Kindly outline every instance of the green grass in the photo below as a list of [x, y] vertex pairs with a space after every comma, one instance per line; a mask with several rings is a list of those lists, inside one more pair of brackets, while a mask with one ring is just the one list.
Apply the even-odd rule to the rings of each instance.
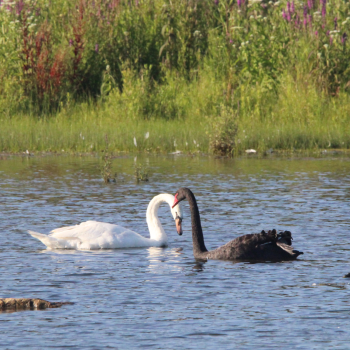
[[[224, 101], [220, 81], [216, 81], [211, 74], [203, 73], [202, 79], [187, 83], [183, 81], [179, 82], [176, 89], [170, 88], [171, 92], [158, 94], [159, 100], [148, 106], [154, 115], [147, 118], [143, 115], [142, 94], [138, 94], [138, 87], [133, 87], [131, 94], [115, 92], [105, 101], [78, 104], [63, 108], [59, 113], [43, 118], [27, 115], [1, 119], [0, 138], [0, 150], [13, 152], [34, 151], [71, 152], [99, 152], [105, 149], [105, 138], [107, 134], [110, 152], [125, 151], [172, 152], [179, 150], [187, 153], [199, 151], [211, 154], [210, 143], [213, 128], [224, 117], [217, 104]], [[342, 92], [336, 99], [320, 94], [314, 86], [301, 80], [296, 81], [287, 73], [282, 80], [278, 92], [266, 91], [259, 86], [241, 86], [241, 91], [237, 91], [240, 101], [239, 113], [232, 109], [224, 109], [237, 123], [237, 134], [234, 138], [235, 145], [234, 154], [242, 153], [250, 147], [262, 152], [271, 148], [275, 150], [297, 150], [339, 148], [350, 148], [350, 97]], [[155, 106], [161, 102], [166, 106], [172, 104], [180, 109], [181, 117], [167, 120], [156, 114], [162, 110]], [[133, 143], [135, 137], [137, 146]]]
[[237, 142], [241, 142], [239, 149], [254, 148], [260, 150], [267, 150], [271, 148], [275, 150], [297, 150], [339, 148], [350, 148], [350, 98], [348, 94], [342, 92], [336, 99], [318, 92], [316, 87], [302, 79], [295, 81], [291, 76], [285, 75], [282, 80], [277, 95], [271, 94], [263, 95], [256, 91], [251, 94], [255, 97], [259, 96], [265, 96], [253, 103], [249, 98], [240, 116]]
[[[207, 151], [208, 147], [208, 141], [204, 130], [204, 126], [195, 120], [184, 123], [178, 120], [171, 121], [159, 120], [152, 121], [138, 120], [126, 120], [120, 117], [111, 115], [107, 112], [103, 112], [83, 104], [73, 115], [61, 114], [57, 116], [44, 119], [28, 116], [20, 116], [1, 120], [0, 137], [0, 150], [12, 152], [35, 151], [64, 152], [99, 152], [105, 150], [105, 136], [108, 135], [110, 152], [124, 151], [131, 152], [145, 151], [154, 152], [172, 152], [178, 150], [186, 152]], [[149, 138], [144, 137], [149, 132]], [[133, 143], [135, 137], [137, 146]], [[195, 139], [197, 145], [193, 144]]]

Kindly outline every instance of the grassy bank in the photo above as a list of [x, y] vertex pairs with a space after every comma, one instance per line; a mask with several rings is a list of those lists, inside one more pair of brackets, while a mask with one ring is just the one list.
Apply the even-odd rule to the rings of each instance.
[[163, 0], [144, 1], [100, 0], [91, 2], [82, 0], [48, 2], [44, 0], [4, 1], [0, 4], [0, 79], [0, 151], [58, 151], [87, 152], [105, 150], [107, 134], [110, 151], [133, 151], [170, 152], [177, 150], [188, 152], [202, 151], [223, 154], [238, 154], [249, 148], [265, 151], [271, 148], [275, 150], [350, 148], [350, 103], [349, 92], [350, 70], [349, 65], [350, 3], [340, 0], [270, 1], [223, 0], [213, 1], [181, 0], [174, 2]]
[[[350, 97], [343, 92], [336, 99], [325, 96], [321, 98], [316, 88], [301, 81], [298, 85], [291, 77], [286, 76], [281, 86], [277, 97], [275, 93], [261, 91], [259, 86], [241, 92], [240, 107], [239, 113], [222, 104], [218, 106], [213, 102], [220, 92], [220, 82], [195, 81], [189, 90], [187, 84], [180, 85], [170, 101], [164, 99], [165, 103], [173, 103], [184, 111], [182, 117], [172, 119], [154, 118], [146, 119], [138, 117], [138, 109], [142, 105], [138, 97], [132, 98], [123, 94], [112, 95], [108, 100], [98, 103], [82, 103], [63, 109], [53, 116], [39, 118], [25, 114], [1, 120], [0, 137], [0, 150], [5, 151], [64, 151], [81, 152], [100, 151], [106, 148], [105, 138], [107, 134], [111, 151], [131, 151], [172, 152], [178, 150], [185, 152], [201, 151], [208, 153], [212, 152], [211, 141], [219, 133], [218, 139], [226, 141], [233, 135], [229, 133], [230, 128], [234, 130], [234, 152], [240, 153], [249, 148], [265, 151], [271, 148], [275, 150], [297, 150], [339, 148], [350, 148]], [[159, 104], [163, 97], [159, 94]]]
[[177, 120], [173, 121], [126, 121], [122, 118], [110, 117], [106, 113], [102, 115], [96, 110], [90, 111], [87, 106], [80, 106], [79, 110], [76, 115], [69, 116], [62, 114], [53, 118], [41, 119], [25, 116], [21, 116], [1, 121], [0, 140], [0, 150], [9, 152], [38, 151], [61, 152], [98, 152], [106, 149], [106, 134], [108, 139], [108, 149], [112, 152], [122, 151], [133, 152], [141, 151], [156, 152], [171, 152], [178, 150], [189, 152], [208, 150], [208, 140], [203, 127], [195, 121], [187, 121], [185, 127], [182, 122]]

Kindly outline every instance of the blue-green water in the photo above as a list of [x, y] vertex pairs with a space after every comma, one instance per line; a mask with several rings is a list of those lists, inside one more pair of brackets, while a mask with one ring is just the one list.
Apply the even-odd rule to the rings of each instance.
[[[287, 349], [348, 349], [350, 341], [350, 281], [341, 277], [350, 270], [350, 231], [349, 226], [350, 158], [302, 159], [247, 159], [225, 160], [202, 157], [138, 157], [137, 162], [149, 166], [150, 182], [137, 184], [134, 178], [134, 155], [113, 159], [113, 166], [118, 175], [116, 184], [103, 184], [100, 173], [101, 162], [96, 158], [44, 157], [4, 157], [0, 161], [0, 297], [37, 297], [52, 301], [71, 301], [75, 304], [42, 311], [26, 311], [0, 314], [1, 349], [132, 349], [141, 348], [164, 349]], [[90, 220], [96, 220], [119, 224], [148, 236], [145, 213], [149, 201], [154, 195], [165, 192], [174, 194], [182, 185], [191, 188], [197, 197], [207, 248], [212, 249], [242, 234], [273, 228], [293, 231], [294, 248], [305, 252], [297, 261], [281, 263], [257, 263], [213, 261], [198, 263], [193, 259], [189, 208], [185, 203], [184, 236], [178, 236], [167, 205], [161, 208], [161, 220], [169, 237], [169, 248], [157, 248], [97, 251], [47, 251], [43, 245], [25, 232], [29, 229], [46, 234], [54, 228]]]

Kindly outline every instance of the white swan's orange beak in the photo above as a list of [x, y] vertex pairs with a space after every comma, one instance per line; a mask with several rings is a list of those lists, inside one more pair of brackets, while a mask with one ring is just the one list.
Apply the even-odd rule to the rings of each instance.
[[178, 216], [175, 219], [175, 221], [177, 232], [179, 235], [182, 235], [183, 231], [182, 233], [182, 218]]

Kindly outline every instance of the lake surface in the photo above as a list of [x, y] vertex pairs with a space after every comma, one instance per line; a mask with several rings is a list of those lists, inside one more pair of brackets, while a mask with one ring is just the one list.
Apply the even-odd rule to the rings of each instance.
[[[116, 184], [104, 184], [101, 178], [101, 160], [95, 157], [2, 157], [0, 163], [0, 297], [37, 297], [52, 301], [69, 301], [75, 304], [42, 311], [26, 311], [0, 314], [1, 349], [136, 349], [140, 348], [163, 349], [350, 349], [350, 280], [341, 277], [350, 271], [350, 229], [349, 225], [350, 177], [350, 158], [342, 157], [311, 158], [217, 159], [206, 157], [168, 156], [124, 156], [113, 160], [113, 168], [118, 173]], [[50, 251], [40, 242], [26, 233], [28, 229], [44, 233], [61, 226], [76, 224], [86, 220], [96, 220], [123, 225], [148, 237], [145, 213], [149, 201], [155, 195], [166, 192], [174, 194], [178, 188], [185, 186], [191, 188], [197, 197], [207, 248], [212, 249], [240, 235], [273, 228], [293, 231], [294, 248], [305, 252], [297, 261], [280, 263], [260, 263], [213, 261], [199, 263], [193, 259], [189, 207], [185, 202], [184, 235], [178, 237], [168, 206], [162, 207], [160, 217], [169, 238], [169, 248], [86, 251], [60, 250]], [[134, 177], [135, 163], [149, 166], [149, 182], [136, 184]]]

